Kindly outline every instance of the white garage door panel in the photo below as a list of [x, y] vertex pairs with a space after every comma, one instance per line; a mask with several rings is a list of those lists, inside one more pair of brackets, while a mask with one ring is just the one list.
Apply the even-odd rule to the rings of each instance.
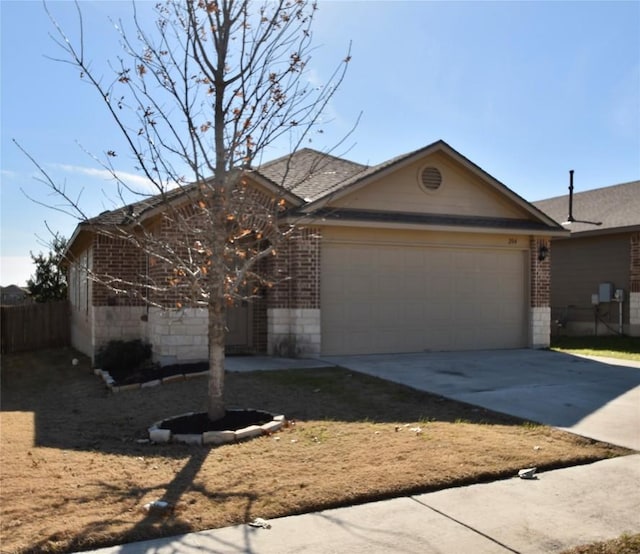
[[428, 350], [461, 350], [491, 348], [513, 348], [526, 346], [526, 257], [523, 251], [405, 246], [328, 243], [323, 245], [321, 286], [322, 354], [349, 354], [405, 352]]

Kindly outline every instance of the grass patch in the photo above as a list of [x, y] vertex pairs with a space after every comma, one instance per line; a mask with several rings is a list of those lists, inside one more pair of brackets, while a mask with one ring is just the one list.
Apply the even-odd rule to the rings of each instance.
[[640, 361], [640, 338], [636, 337], [618, 336], [604, 336], [600, 337], [589, 336], [585, 337], [554, 337], [551, 342], [551, 349], [556, 351], [586, 355], [599, 356], [631, 360]]
[[[206, 409], [206, 380], [202, 378], [111, 395], [90, 371], [89, 361], [69, 349], [3, 356], [2, 384], [0, 504], [2, 508], [0, 538], [3, 553], [70, 552], [248, 522], [256, 517], [272, 518], [514, 476], [521, 467], [557, 468], [625, 454], [626, 450], [427, 393], [337, 368], [227, 374], [227, 405], [283, 413], [295, 423], [277, 434], [238, 444], [214, 448], [143, 444], [149, 424], [173, 415]], [[166, 514], [146, 513], [141, 507], [154, 500], [168, 501], [175, 509]], [[82, 359], [78, 366], [70, 364], [73, 357]]]
[[640, 553], [640, 534], [629, 535], [625, 534], [618, 538], [607, 541], [593, 543], [576, 547], [564, 551], [560, 554], [636, 554]]

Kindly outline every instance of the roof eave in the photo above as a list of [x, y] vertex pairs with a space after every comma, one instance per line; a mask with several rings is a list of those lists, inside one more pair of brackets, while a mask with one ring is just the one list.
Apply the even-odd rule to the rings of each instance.
[[68, 259], [68, 255], [72, 249], [72, 247], [79, 238], [83, 232], [87, 232], [91, 230], [91, 225], [86, 222], [79, 222], [76, 226], [72, 235], [67, 242], [62, 254], [62, 259]]
[[343, 219], [337, 220], [324, 218], [320, 216], [304, 214], [298, 217], [289, 218], [289, 221], [298, 225], [311, 225], [325, 227], [337, 227], [382, 228], [387, 229], [433, 231], [447, 232], [497, 234], [506, 234], [522, 236], [542, 236], [552, 238], [569, 237], [569, 232], [563, 229], [550, 228], [540, 229], [480, 226], [468, 225], [456, 225], [379, 221], [369, 220]]
[[592, 230], [574, 231], [572, 232], [570, 228], [565, 228], [568, 234], [563, 238], [577, 238], [606, 235], [628, 233], [640, 232], [640, 224], [618, 227], [597, 228]]

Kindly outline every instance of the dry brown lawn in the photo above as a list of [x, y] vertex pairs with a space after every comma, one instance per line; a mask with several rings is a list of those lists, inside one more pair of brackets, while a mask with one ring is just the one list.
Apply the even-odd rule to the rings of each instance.
[[[111, 394], [91, 372], [88, 360], [80, 357], [80, 365], [71, 366], [71, 358], [79, 356], [69, 349], [8, 356], [2, 358], [1, 468], [1, 552], [67, 552], [246, 522], [256, 517], [269, 518], [433, 490], [468, 483], [513, 476], [522, 467], [554, 468], [625, 454], [625, 450], [340, 369], [232, 373], [227, 376], [227, 405], [283, 413], [296, 423], [271, 436], [217, 448], [143, 444], [147, 428], [152, 422], [181, 413], [205, 409], [206, 380], [202, 378], [154, 388]], [[147, 513], [142, 505], [161, 498], [176, 507], [171, 514]]]
[[561, 554], [636, 554], [640, 553], [640, 534], [624, 535], [617, 538], [607, 541], [598, 542], [575, 547], [562, 552]]

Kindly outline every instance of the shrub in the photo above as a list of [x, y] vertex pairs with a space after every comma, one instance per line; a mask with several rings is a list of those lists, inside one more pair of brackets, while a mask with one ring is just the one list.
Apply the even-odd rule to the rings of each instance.
[[111, 341], [101, 348], [97, 354], [95, 359], [96, 367], [110, 372], [111, 373], [115, 371], [125, 372], [134, 370], [139, 367], [150, 359], [152, 354], [151, 345], [138, 339], [127, 341], [115, 340]]

